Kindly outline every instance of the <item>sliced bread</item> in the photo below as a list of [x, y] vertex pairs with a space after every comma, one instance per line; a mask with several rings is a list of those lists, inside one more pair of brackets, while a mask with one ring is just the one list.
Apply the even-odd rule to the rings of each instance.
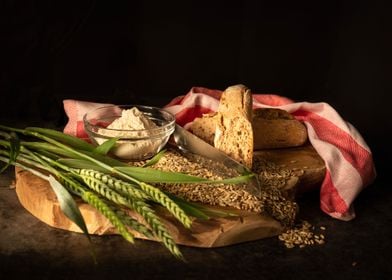
[[214, 145], [214, 141], [216, 125], [217, 121], [217, 113], [212, 113], [208, 114], [205, 114], [201, 117], [195, 118], [193, 122], [191, 124], [189, 128], [191, 132], [211, 145]]
[[[297, 120], [289, 113], [283, 110], [274, 108], [261, 108], [259, 109], [254, 109], [252, 122], [254, 142], [254, 150], [295, 147], [301, 146], [307, 143], [308, 136], [306, 127], [303, 123]], [[217, 113], [212, 114], [207, 114], [200, 118], [196, 118], [190, 126], [190, 130], [196, 135], [212, 145], [214, 139], [217, 119]]]
[[254, 143], [253, 139], [252, 118], [252, 96], [250, 91], [245, 85], [236, 85], [227, 88], [223, 93], [221, 97], [217, 113], [214, 117], [216, 124], [214, 140], [214, 146], [225, 153], [229, 156], [248, 167], [248, 168], [252, 168], [253, 155], [253, 147]]

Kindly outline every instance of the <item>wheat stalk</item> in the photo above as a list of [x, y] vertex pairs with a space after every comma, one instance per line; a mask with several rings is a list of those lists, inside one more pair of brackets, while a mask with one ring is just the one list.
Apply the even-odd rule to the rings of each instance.
[[132, 243], [134, 243], [134, 237], [129, 231], [126, 226], [111, 208], [100, 199], [97, 195], [92, 192], [88, 191], [85, 191], [82, 196], [82, 199], [94, 207], [107, 218], [123, 237], [128, 241]]
[[160, 217], [156, 216], [154, 212], [147, 203], [137, 198], [125, 197], [110, 188], [104, 183], [98, 179], [84, 175], [81, 175], [81, 177], [86, 184], [86, 185], [103, 196], [107, 199], [118, 204], [124, 205], [142, 216], [150, 227], [158, 239], [162, 241], [165, 246], [178, 258], [183, 258], [175, 242], [166, 228], [160, 221]]

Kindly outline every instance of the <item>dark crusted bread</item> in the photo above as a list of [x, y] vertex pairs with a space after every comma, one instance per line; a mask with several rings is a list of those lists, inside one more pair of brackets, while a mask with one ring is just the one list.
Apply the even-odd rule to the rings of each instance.
[[253, 116], [254, 146], [254, 150], [277, 148], [295, 147], [304, 145], [307, 140], [307, 131], [304, 124], [295, 119], [291, 114], [281, 109], [269, 108], [263, 108], [253, 110]]

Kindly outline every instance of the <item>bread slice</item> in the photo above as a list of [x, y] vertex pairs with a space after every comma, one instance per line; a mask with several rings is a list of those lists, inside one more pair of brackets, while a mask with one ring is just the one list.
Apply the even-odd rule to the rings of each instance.
[[252, 118], [252, 96], [250, 91], [245, 85], [236, 85], [227, 88], [222, 94], [218, 108], [218, 112], [214, 118], [216, 122], [214, 141], [214, 146], [225, 153], [229, 156], [251, 169], [252, 168], [253, 154], [253, 147], [254, 143], [253, 139]]
[[241, 85], [236, 85], [228, 87], [222, 94], [219, 105], [218, 109], [218, 113], [225, 115], [226, 117], [235, 116], [244, 116], [247, 120], [252, 121], [252, 107], [253, 101], [250, 89], [245, 86], [240, 84]]
[[216, 125], [217, 121], [217, 113], [212, 113], [208, 114], [204, 114], [202, 117], [196, 118], [194, 120], [191, 124], [189, 128], [191, 132], [211, 145], [214, 145], [214, 141]]

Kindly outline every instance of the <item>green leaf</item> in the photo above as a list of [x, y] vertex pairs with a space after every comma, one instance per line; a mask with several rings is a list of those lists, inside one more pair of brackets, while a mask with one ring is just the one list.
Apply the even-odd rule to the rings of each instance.
[[211, 217], [236, 217], [239, 215], [235, 213], [228, 210], [220, 210], [216, 208], [205, 205], [203, 205], [195, 203], [190, 203], [192, 206], [200, 211], [201, 211], [206, 215], [210, 216]]
[[74, 136], [66, 134], [62, 132], [52, 129], [36, 127], [28, 127], [24, 130], [29, 131], [36, 132], [49, 137], [62, 143], [70, 146], [76, 149], [88, 151], [93, 151], [96, 147], [84, 141]]
[[100, 167], [89, 161], [81, 159], [62, 158], [57, 160], [58, 163], [63, 164], [71, 168], [80, 169], [92, 169], [96, 171], [103, 172], [107, 172], [107, 170], [101, 167]]
[[143, 165], [143, 167], [148, 167], [153, 165], [157, 163], [163, 156], [166, 151], [165, 149], [163, 150], [162, 150], [158, 153], [152, 158]]
[[83, 217], [76, 203], [70, 194], [64, 186], [60, 183], [51, 175], [49, 175], [48, 180], [52, 188], [55, 193], [60, 204], [60, 207], [63, 213], [82, 230], [85, 235], [90, 239], [90, 237]]
[[146, 167], [124, 166], [117, 166], [113, 168], [128, 175], [140, 181], [151, 183], [192, 183], [207, 182], [210, 180], [177, 172], [170, 172], [158, 170], [152, 168]]
[[204, 219], [208, 219], [212, 217], [231, 217], [238, 216], [238, 215], [232, 212], [225, 210], [219, 210], [215, 207], [212, 207], [207, 205], [194, 202], [189, 202], [184, 199], [169, 193], [165, 192], [166, 196], [167, 195], [176, 203], [189, 215], [198, 218]]
[[38, 153], [53, 160], [57, 160], [61, 158], [60, 156], [56, 154], [46, 150], [38, 150], [37, 153]]
[[218, 180], [210, 181], [210, 182], [222, 184], [238, 184], [247, 183], [256, 175], [253, 173], [249, 173], [249, 174], [238, 176], [230, 178]]
[[120, 137], [114, 137], [112, 138], [107, 140], [100, 145], [95, 148], [93, 152], [96, 153], [100, 154], [105, 155], [111, 150], [116, 143], [119, 138]]
[[211, 217], [207, 215], [206, 214], [206, 213], [195, 207], [190, 203], [178, 197], [176, 197], [172, 195], [170, 195], [170, 197], [187, 215], [204, 220], [207, 220]]
[[9, 159], [6, 165], [1, 168], [0, 173], [4, 172], [13, 162], [15, 162], [20, 152], [21, 147], [20, 142], [20, 140], [18, 136], [15, 132], [11, 132], [7, 138], [8, 138], [9, 142]]
[[[90, 244], [90, 252], [95, 264], [97, 264], [96, 254], [86, 225], [83, 217], [76, 203], [66, 188], [51, 175], [50, 174], [47, 178], [48, 181], [56, 195], [60, 205], [61, 210], [67, 217], [79, 227], [87, 238]], [[80, 195], [82, 194], [78, 192], [74, 192]]]
[[28, 142], [22, 141], [21, 144], [26, 147], [30, 149], [35, 150], [39, 152], [44, 151], [50, 152], [59, 156], [70, 157], [74, 158], [78, 156], [73, 153], [54, 145], [46, 142]]
[[203, 178], [190, 175], [184, 173], [163, 171], [147, 167], [123, 166], [117, 166], [113, 168], [124, 173], [140, 181], [151, 183], [195, 183], [234, 184], [244, 183], [248, 182], [255, 174], [250, 174], [227, 179], [217, 180], [211, 180]]
[[112, 167], [115, 166], [129, 166], [126, 163], [113, 158], [106, 155], [99, 154], [94, 152], [86, 151], [78, 151], [90, 157], [103, 163]]

